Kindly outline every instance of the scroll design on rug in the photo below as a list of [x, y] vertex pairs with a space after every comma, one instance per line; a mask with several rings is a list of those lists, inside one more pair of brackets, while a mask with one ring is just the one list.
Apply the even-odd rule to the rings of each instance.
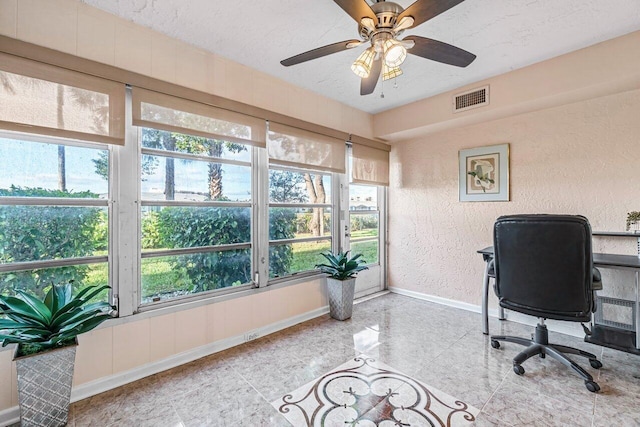
[[[356, 357], [352, 361], [321, 377], [314, 382], [284, 396], [272, 404], [292, 422], [295, 414], [298, 426], [304, 420], [307, 426], [339, 425], [354, 426], [364, 425], [409, 427], [419, 425], [450, 427], [458, 425], [467, 425], [474, 421], [478, 410], [435, 389], [432, 390], [427, 386], [370, 358], [364, 357]], [[302, 393], [300, 398], [293, 397]]]

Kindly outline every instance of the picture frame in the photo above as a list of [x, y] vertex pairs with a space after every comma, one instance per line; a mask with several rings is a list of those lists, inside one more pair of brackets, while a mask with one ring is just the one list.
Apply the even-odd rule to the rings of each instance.
[[509, 176], [509, 143], [459, 150], [459, 201], [463, 202], [484, 201], [510, 201]]

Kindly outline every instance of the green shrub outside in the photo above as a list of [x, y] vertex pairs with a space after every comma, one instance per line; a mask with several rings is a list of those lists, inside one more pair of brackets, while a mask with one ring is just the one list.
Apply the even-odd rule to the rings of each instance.
[[142, 239], [141, 244], [143, 249], [157, 249], [162, 248], [162, 242], [159, 227], [158, 213], [153, 211], [143, 214], [141, 221]]
[[[295, 237], [296, 229], [296, 214], [288, 209], [280, 208], [270, 209], [269, 223], [269, 240], [291, 239]], [[270, 277], [275, 277], [285, 275], [290, 271], [294, 256], [293, 249], [291, 244], [272, 246], [269, 249], [269, 273]]]
[[103, 210], [98, 210], [98, 220], [95, 226], [93, 233], [92, 238], [95, 244], [95, 250], [107, 253], [108, 249], [109, 233], [108, 221], [108, 217], [107, 212]]
[[[167, 207], [157, 212], [149, 212], [142, 218], [143, 242], [143, 249], [161, 249], [198, 247], [251, 242], [251, 221], [249, 208], [229, 207], [196, 208], [180, 207]], [[209, 252], [170, 257], [168, 261], [174, 270], [184, 271], [192, 285], [188, 292], [200, 292], [234, 286], [250, 282], [252, 278], [250, 254], [248, 249], [238, 250]], [[270, 239], [289, 239], [295, 237], [295, 214], [285, 209], [273, 209], [270, 216]], [[291, 245], [280, 245], [270, 249], [270, 270], [275, 274], [281, 275], [289, 271], [293, 256]]]
[[[228, 208], [213, 207], [209, 208], [167, 207], [157, 213], [157, 228], [161, 248], [186, 248], [250, 242], [251, 222], [249, 209], [232, 207]], [[185, 268], [192, 285], [191, 293], [222, 288], [248, 282], [251, 280], [249, 252], [245, 249], [236, 251], [210, 252], [171, 257], [170, 262], [174, 268]]]
[[[368, 229], [377, 229], [378, 225], [378, 220], [377, 215], [373, 214], [350, 215], [350, 227], [352, 231], [358, 231]], [[297, 234], [307, 234], [312, 232], [310, 225], [312, 220], [312, 212], [306, 212], [304, 213], [297, 213], [295, 216], [295, 230]], [[330, 225], [331, 217], [330, 213], [326, 213], [323, 215], [324, 227], [325, 230], [330, 230]]]
[[[88, 207], [62, 207], [0, 206], [0, 262], [5, 263], [25, 261], [81, 257], [94, 255], [99, 251], [108, 251], [108, 222], [104, 209]], [[167, 207], [158, 212], [147, 212], [142, 219], [142, 248], [147, 249], [181, 248], [250, 242], [251, 222], [249, 208], [203, 208]], [[190, 281], [188, 292], [197, 292], [221, 288], [251, 282], [249, 249], [184, 255], [167, 259], [173, 271], [183, 271]], [[50, 284], [71, 281], [80, 289], [91, 274], [90, 266], [72, 266], [8, 273], [0, 276], [0, 293], [12, 293], [21, 288], [41, 297]], [[295, 213], [288, 209], [271, 209], [269, 219], [271, 240], [290, 239], [296, 235], [310, 233], [311, 213]], [[8, 189], [0, 189], [0, 196], [17, 197], [43, 197], [98, 198], [97, 194], [89, 192], [71, 192], [38, 188], [22, 188], [13, 186]], [[270, 276], [281, 276], [290, 272], [295, 261], [291, 244], [270, 247]], [[351, 220], [352, 231], [378, 227], [375, 215], [352, 215]], [[330, 214], [324, 214], [325, 230], [330, 228]]]
[[373, 214], [359, 214], [355, 215], [350, 215], [350, 225], [351, 231], [358, 231], [372, 228], [377, 230], [378, 222], [377, 215]]
[[[106, 249], [106, 234], [101, 237], [101, 227], [107, 228], [106, 217], [100, 208], [90, 207], [32, 206], [0, 206], [0, 264], [27, 261], [59, 259], [90, 256], [94, 255], [96, 250]], [[88, 272], [89, 266], [70, 266], [8, 273], [0, 276], [0, 294], [13, 294], [17, 290], [24, 290], [40, 298], [44, 296], [46, 288], [54, 283], [58, 284], [74, 281], [74, 287], [81, 288]], [[98, 195], [90, 192], [73, 192], [35, 188], [24, 188], [12, 186], [8, 189], [0, 189], [0, 196], [15, 197], [98, 198]]]
[[[310, 212], [303, 213], [299, 213], [295, 214], [295, 222], [296, 232], [299, 234], [305, 234], [312, 233], [311, 226], [311, 222], [314, 215]], [[331, 215], [328, 213], [323, 214], [323, 230], [330, 230]]]

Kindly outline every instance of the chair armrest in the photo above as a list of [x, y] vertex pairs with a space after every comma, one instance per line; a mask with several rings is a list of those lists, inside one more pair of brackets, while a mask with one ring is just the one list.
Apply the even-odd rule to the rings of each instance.
[[594, 291], [598, 291], [603, 289], [601, 274], [599, 270], [597, 268], [593, 267], [593, 271], [592, 288]]
[[493, 259], [492, 258], [489, 262], [488, 267], [488, 276], [494, 278], [495, 278], [495, 260]]

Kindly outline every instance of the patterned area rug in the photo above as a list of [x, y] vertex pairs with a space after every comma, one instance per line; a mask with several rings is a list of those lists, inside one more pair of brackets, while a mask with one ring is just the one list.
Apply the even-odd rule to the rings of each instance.
[[480, 411], [440, 391], [411, 378], [376, 360], [362, 356], [349, 361], [323, 376], [272, 402], [273, 406], [295, 426], [331, 427], [336, 426], [378, 427], [395, 426], [411, 427], [424, 426], [470, 426]]

